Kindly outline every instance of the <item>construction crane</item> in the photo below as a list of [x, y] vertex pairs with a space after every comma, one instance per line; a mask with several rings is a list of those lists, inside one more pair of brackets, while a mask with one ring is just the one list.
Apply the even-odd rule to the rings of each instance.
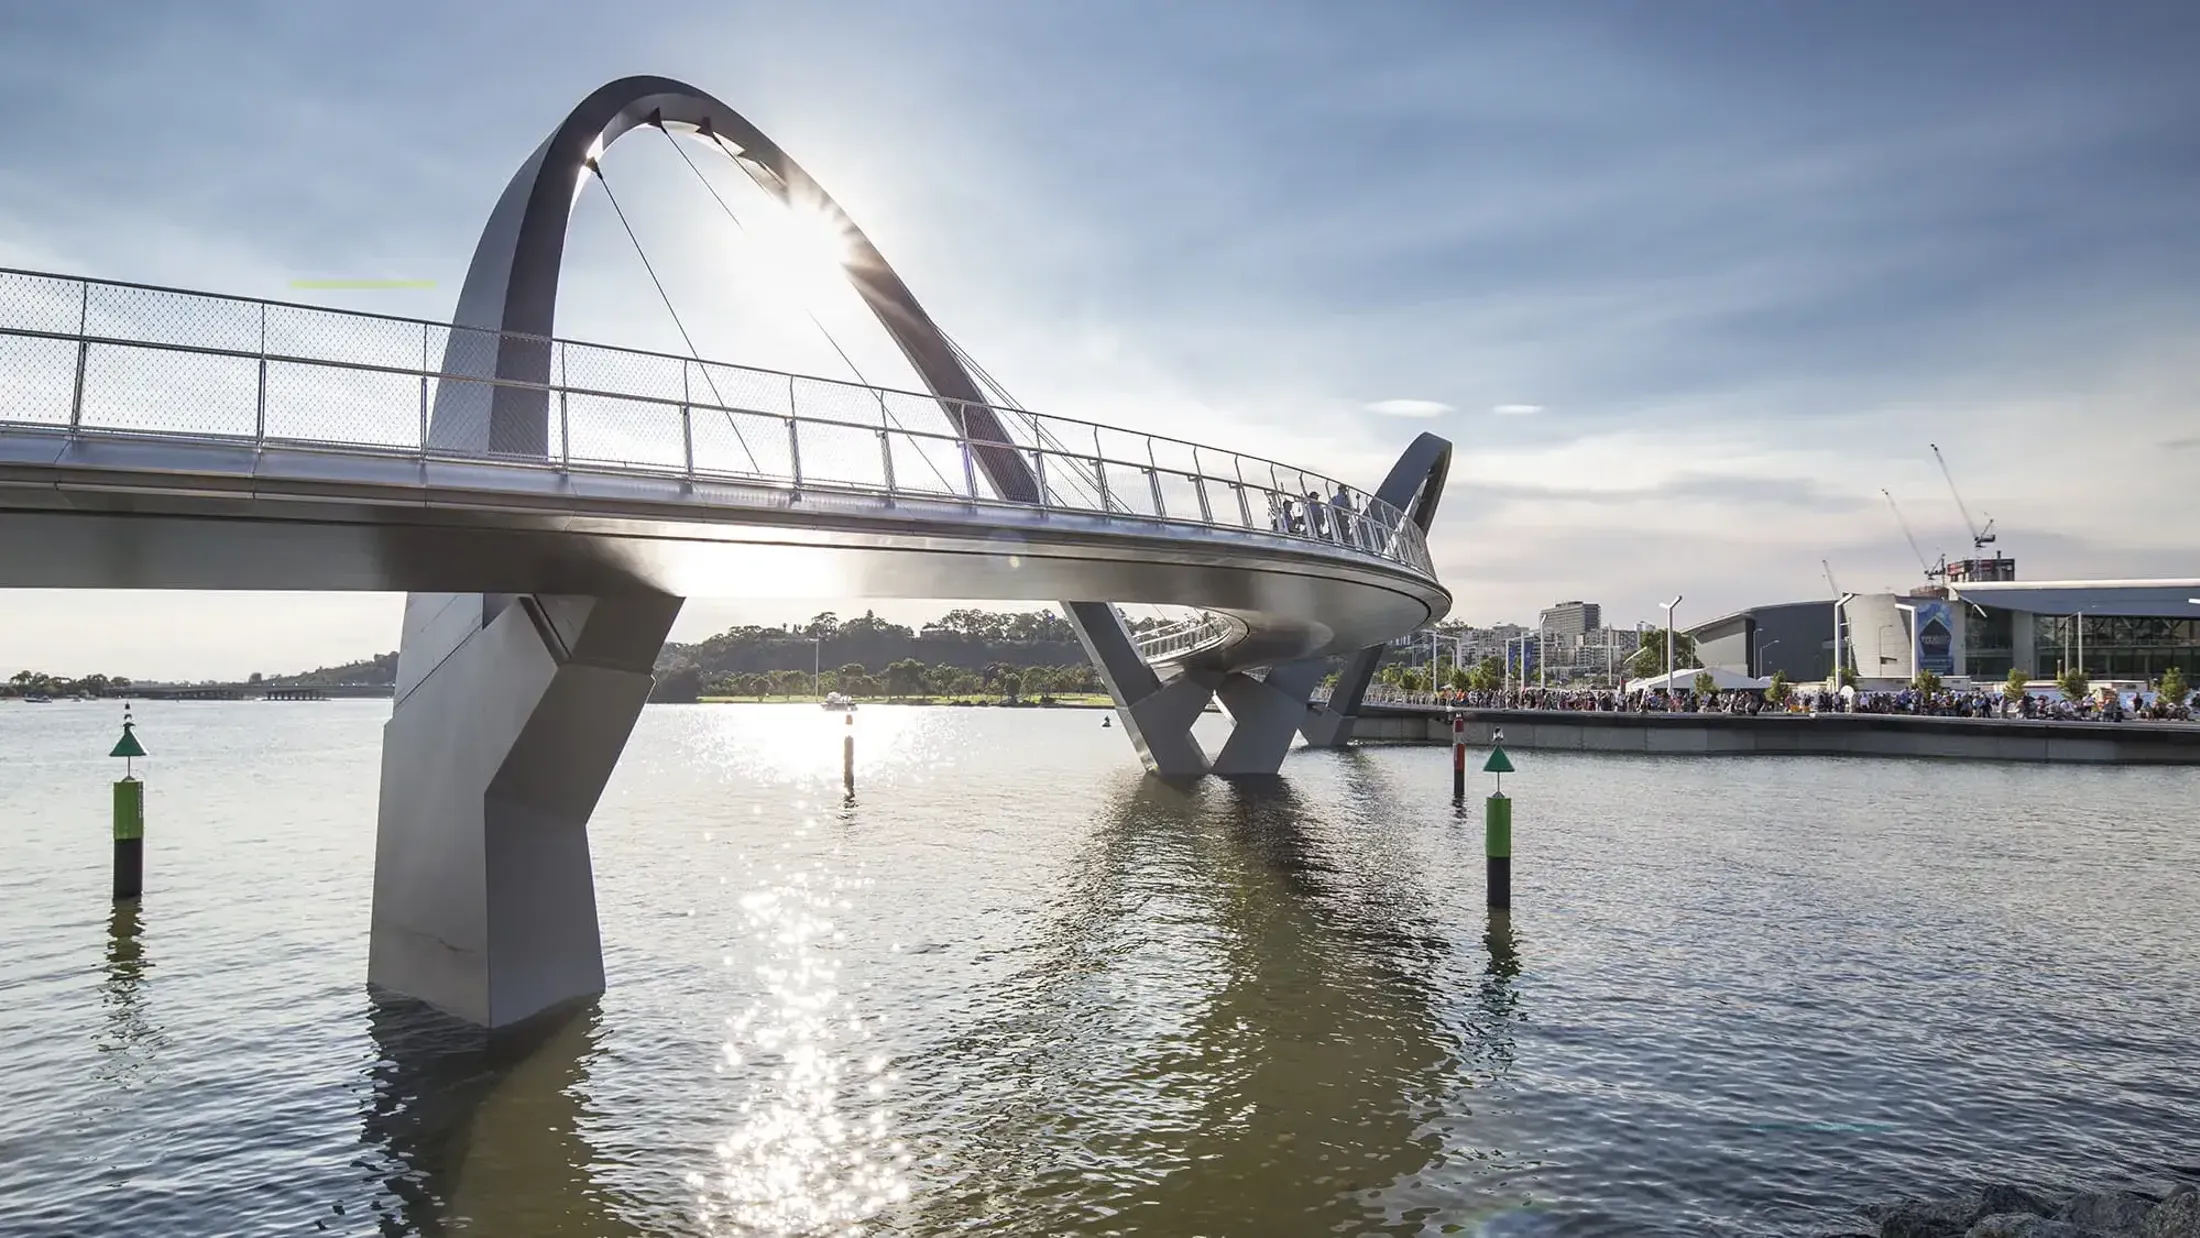
[[1975, 550], [1980, 550], [1996, 541], [1993, 519], [1989, 512], [1986, 525], [1982, 528], [1973, 520], [1955, 484], [1951, 473], [1937, 444], [1929, 444], [1969, 530]]
[[1892, 495], [1887, 489], [1882, 488], [1882, 494], [1887, 500], [1896, 520], [1919, 563], [1925, 577], [1929, 581], [1945, 577], [1947, 573], [1945, 556], [1936, 564], [1927, 560]]

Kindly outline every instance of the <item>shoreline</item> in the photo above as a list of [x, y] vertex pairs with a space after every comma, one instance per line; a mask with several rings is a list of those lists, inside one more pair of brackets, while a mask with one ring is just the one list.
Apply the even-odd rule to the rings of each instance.
[[1353, 736], [1364, 742], [1450, 743], [1452, 719], [1465, 719], [1465, 743], [1488, 748], [1502, 729], [1506, 748], [1712, 756], [1801, 755], [1928, 758], [2041, 763], [2200, 765], [2200, 724], [1979, 719], [1883, 714], [1764, 715], [1623, 713], [1551, 710], [1483, 709], [1390, 711], [1377, 707], [1357, 718]]

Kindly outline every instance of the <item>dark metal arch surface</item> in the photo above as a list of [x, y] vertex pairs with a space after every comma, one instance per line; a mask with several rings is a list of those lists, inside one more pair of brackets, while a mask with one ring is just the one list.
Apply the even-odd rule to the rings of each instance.
[[[1447, 481], [1453, 445], [1443, 438], [1424, 432], [1417, 436], [1393, 466], [1376, 493], [1377, 498], [1406, 513], [1425, 534], [1431, 526]], [[1341, 667], [1325, 712], [1346, 717], [1357, 715], [1386, 648], [1377, 644], [1358, 651]], [[1338, 741], [1348, 735], [1347, 731], [1337, 734]], [[1430, 615], [1431, 622], [1442, 616]]]
[[[693, 85], [663, 77], [635, 75], [605, 84], [582, 101], [517, 170], [500, 198], [477, 245], [453, 320], [455, 330], [446, 351], [445, 371], [532, 383], [549, 383], [558, 288], [571, 211], [590, 169], [590, 161], [631, 130], [650, 123], [708, 131], [737, 149], [744, 171], [781, 201], [822, 211], [845, 231], [851, 251], [846, 274], [963, 437], [985, 443], [1010, 441], [949, 341], [869, 239], [798, 162], [729, 105]], [[548, 446], [548, 406], [543, 392], [449, 383], [438, 393], [434, 433], [440, 442], [475, 447], [487, 453], [541, 456]], [[1003, 498], [1037, 501], [1036, 481], [1013, 450], [978, 448], [978, 461]]]

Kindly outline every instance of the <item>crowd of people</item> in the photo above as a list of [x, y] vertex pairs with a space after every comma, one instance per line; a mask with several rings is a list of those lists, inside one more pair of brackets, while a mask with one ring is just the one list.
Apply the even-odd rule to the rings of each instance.
[[2192, 721], [2191, 701], [2174, 701], [2154, 693], [2104, 691], [2077, 701], [2027, 694], [2012, 702], [1999, 690], [1977, 689], [1926, 693], [1913, 688], [1859, 693], [1852, 689], [1792, 688], [1776, 703], [1763, 690], [1728, 690], [1709, 693], [1530, 687], [1507, 690], [1448, 690], [1431, 694], [1431, 702], [1442, 707], [1644, 713], [1801, 714], [1840, 713], [2065, 721]]

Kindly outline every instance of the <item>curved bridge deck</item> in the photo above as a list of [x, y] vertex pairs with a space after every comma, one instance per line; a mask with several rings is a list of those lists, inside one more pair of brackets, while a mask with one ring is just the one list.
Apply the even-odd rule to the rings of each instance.
[[[1259, 457], [1014, 409], [991, 409], [1011, 441], [965, 441], [953, 400], [659, 354], [278, 303], [0, 270], [0, 549], [0, 583], [18, 587], [145, 587], [777, 596], [1072, 598], [1195, 606], [1229, 618], [1154, 654], [1227, 667], [1353, 650], [1440, 615], [1449, 607], [1416, 523], [1363, 490]], [[429, 415], [472, 396], [541, 406], [550, 432], [540, 452], [494, 453]], [[485, 354], [522, 344], [545, 351], [557, 380], [544, 385], [449, 371], [447, 357], [477, 344]], [[1002, 497], [988, 480], [987, 453], [1013, 453], [1039, 482], [1037, 504]]]

